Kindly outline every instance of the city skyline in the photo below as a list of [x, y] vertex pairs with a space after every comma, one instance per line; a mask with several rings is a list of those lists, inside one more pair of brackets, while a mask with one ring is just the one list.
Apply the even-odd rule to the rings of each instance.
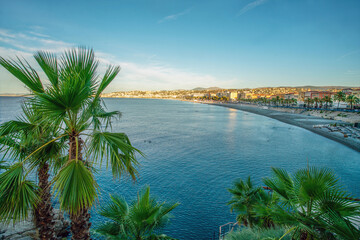
[[[31, 56], [36, 50], [46, 50], [59, 53], [67, 49], [81, 45], [94, 48], [95, 53], [101, 62], [101, 69], [108, 64], [120, 65], [122, 69], [118, 77], [109, 87], [108, 91], [192, 89], [198, 87], [245, 88], [312, 85], [321, 86], [360, 86], [360, 1], [313, 1], [285, 2], [276, 0], [228, 1], [180, 1], [146, 1], [130, 2], [108, 1], [101, 3], [95, 1], [59, 2], [35, 1], [16, 1], [12, 2], [0, 0], [0, 56], [7, 58], [17, 55], [28, 60], [32, 66], [36, 65]], [[22, 84], [9, 74], [4, 68], [0, 67], [0, 93], [25, 93]]]

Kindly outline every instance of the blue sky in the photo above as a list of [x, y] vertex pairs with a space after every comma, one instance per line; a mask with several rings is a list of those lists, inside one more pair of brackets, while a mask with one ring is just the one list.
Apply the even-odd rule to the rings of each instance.
[[[82, 45], [93, 47], [102, 64], [119, 64], [122, 68], [120, 74], [106, 91], [135, 90], [188, 89], [215, 86], [226, 88], [237, 88], [271, 86], [332, 85], [360, 86], [360, 0], [269, 0], [205, 1], [168, 0], [140, 1], [36, 1], [18, 0], [10, 1], [0, 0], [0, 56], [7, 57], [22, 56], [35, 65], [31, 59], [33, 52], [40, 49], [60, 53], [66, 49]], [[26, 92], [21, 84], [0, 67], [0, 93]]]

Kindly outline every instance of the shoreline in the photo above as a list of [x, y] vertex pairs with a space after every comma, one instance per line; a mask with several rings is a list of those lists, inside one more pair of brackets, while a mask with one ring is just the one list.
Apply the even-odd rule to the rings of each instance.
[[323, 124], [345, 123], [339, 120], [333, 120], [312, 116], [293, 113], [276, 111], [277, 110], [265, 109], [255, 106], [241, 104], [221, 103], [202, 103], [204, 104], [213, 105], [235, 109], [260, 115], [267, 117], [295, 126], [300, 127], [307, 130], [342, 144], [360, 153], [360, 141], [355, 140], [357, 139], [346, 138], [340, 134], [329, 132], [323, 129], [313, 127], [314, 125]]

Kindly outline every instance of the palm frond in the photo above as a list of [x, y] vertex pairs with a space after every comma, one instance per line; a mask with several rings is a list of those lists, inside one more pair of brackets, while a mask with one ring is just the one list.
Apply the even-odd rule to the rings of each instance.
[[[95, 82], [97, 78], [96, 72], [99, 62], [95, 58], [94, 53], [92, 49], [88, 49], [84, 47], [79, 47], [79, 48], [66, 51], [61, 57], [61, 62], [60, 75], [61, 81], [69, 83], [72, 82], [74, 85], [92, 89], [94, 91], [96, 86]], [[82, 88], [77, 88], [77, 90], [82, 90]]]
[[142, 239], [173, 239], [163, 234], [155, 234], [169, 222], [170, 212], [180, 204], [176, 203], [174, 204], [158, 203], [150, 194], [150, 187], [148, 186], [138, 193], [137, 199], [133, 201], [129, 206], [123, 198], [115, 195], [111, 195], [111, 201], [101, 209], [100, 214], [111, 220], [111, 221], [101, 225], [95, 231], [105, 237], [118, 237], [118, 239], [134, 239], [138, 237]]
[[116, 195], [110, 195], [111, 201], [105, 206], [100, 209], [99, 214], [114, 221], [119, 221], [117, 222], [123, 221], [123, 220], [129, 213], [129, 207], [127, 203], [124, 198], [121, 197]]
[[95, 98], [99, 97], [100, 95], [105, 89], [114, 79], [120, 71], [120, 66], [109, 66], [106, 71], [105, 74], [102, 79], [96, 93]]
[[93, 230], [94, 233], [101, 236], [106, 238], [108, 240], [115, 239], [113, 240], [124, 239], [128, 239], [126, 235], [122, 234], [123, 232], [120, 225], [118, 223], [110, 221], [109, 221], [100, 225]]
[[22, 219], [26, 219], [30, 210], [35, 207], [38, 200], [37, 189], [36, 185], [32, 182], [25, 179], [24, 176], [24, 171], [23, 164], [19, 163], [12, 166], [6, 171], [0, 175], [0, 221], [8, 222], [11, 220], [15, 222]]
[[[358, 229], [354, 226], [354, 222], [352, 222], [347, 219], [342, 217], [337, 213], [333, 211], [330, 210], [328, 213], [329, 217], [325, 220], [324, 220], [323, 224], [329, 227], [329, 229], [331, 232], [336, 234], [337, 239], [350, 240], [356, 239], [360, 239], [360, 230]], [[360, 220], [357, 217], [358, 225]]]
[[55, 54], [50, 53], [50, 52], [39, 51], [33, 55], [35, 59], [42, 69], [51, 83], [53, 87], [57, 88], [58, 86], [59, 79], [58, 72], [58, 64], [57, 59]]
[[111, 120], [120, 118], [122, 114], [118, 111], [114, 111], [108, 112], [99, 104], [99, 106], [98, 107], [94, 107], [93, 106], [91, 116], [92, 114], [92, 122], [94, 126], [95, 129], [100, 130], [101, 128], [101, 124], [104, 123], [105, 123], [105, 128], [106, 130], [109, 126], [111, 129]]
[[39, 93], [44, 92], [44, 89], [39, 77], [37, 73], [26, 61], [22, 61], [18, 58], [17, 57], [17, 62], [13, 60], [7, 60], [1, 57], [0, 58], [0, 65], [1, 65], [6, 69], [13, 75], [22, 82], [32, 91], [35, 93]]
[[0, 170], [5, 170], [9, 168], [7, 164], [6, 165], [6, 161], [0, 160]]
[[0, 153], [2, 153], [2, 159], [7, 158], [5, 157], [12, 159], [23, 159], [26, 155], [26, 149], [23, 147], [21, 145], [19, 141], [15, 139], [10, 136], [4, 136], [0, 137], [0, 144], [1, 148]]
[[93, 154], [95, 159], [100, 159], [101, 162], [104, 157], [107, 161], [107, 168], [110, 164], [112, 170], [113, 176], [120, 178], [122, 174], [127, 173], [135, 180], [136, 179], [137, 171], [135, 167], [138, 165], [135, 154], [137, 152], [142, 154], [140, 151], [132, 146], [129, 139], [126, 134], [122, 133], [101, 132], [95, 131], [91, 136], [89, 147], [89, 154]]
[[294, 184], [290, 176], [285, 170], [277, 168], [272, 168], [273, 173], [274, 177], [272, 178], [264, 178], [263, 181], [265, 185], [273, 189], [280, 196], [281, 196], [284, 200], [289, 201], [292, 197], [293, 194], [294, 196], [293, 189]]
[[70, 214], [76, 214], [82, 209], [91, 207], [97, 197], [97, 190], [98, 186], [95, 180], [93, 175], [86, 167], [82, 161], [76, 160], [71, 160], [68, 164], [64, 166], [54, 178], [54, 191], [59, 198], [61, 208], [70, 212]]
[[0, 125], [0, 137], [3, 136], [5, 136], [11, 134], [16, 134], [23, 131], [26, 134], [32, 132], [36, 126], [33, 124], [23, 121], [21, 121], [11, 120]]

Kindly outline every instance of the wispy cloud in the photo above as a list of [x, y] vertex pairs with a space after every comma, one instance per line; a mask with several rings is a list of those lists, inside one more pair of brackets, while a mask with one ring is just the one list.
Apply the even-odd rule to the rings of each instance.
[[43, 34], [35, 34], [17, 33], [11, 32], [6, 29], [0, 29], [0, 44], [3, 43], [8, 44], [10, 49], [20, 50], [24, 51], [28, 53], [32, 53], [39, 50], [45, 50], [57, 53], [74, 46], [74, 44], [56, 40], [51, 39], [50, 36]]
[[348, 70], [343, 74], [348, 75], [360, 75], [360, 70]]
[[45, 34], [35, 32], [31, 31], [27, 32], [31, 34], [39, 37], [50, 38], [50, 36]]
[[164, 23], [162, 22], [172, 21], [177, 19], [181, 16], [188, 14], [191, 10], [191, 8], [190, 8], [186, 10], [172, 15], [167, 16], [159, 20], [158, 23]]
[[254, 1], [248, 4], [241, 9], [237, 15], [238, 16], [240, 16], [253, 9], [267, 2], [267, 0], [258, 0]]
[[360, 53], [360, 49], [354, 51], [352, 51], [345, 54], [339, 57], [337, 60], [341, 60], [349, 56], [354, 55]]
[[[193, 69], [187, 69], [177, 68], [157, 60], [155, 55], [149, 55], [146, 63], [131, 62], [108, 53], [99, 51], [95, 51], [96, 57], [100, 60], [99, 71], [100, 75], [104, 73], [108, 65], [120, 65], [122, 69], [117, 77], [108, 88], [107, 92], [130, 90], [150, 90], [173, 89], [189, 89], [200, 86], [208, 87], [213, 86], [230, 87], [235, 85], [238, 79], [222, 79], [221, 81], [213, 75], [200, 73]], [[4, 29], [0, 29], [0, 56], [7, 58], [12, 58], [18, 56], [26, 60], [39, 71], [41, 78], [46, 79], [45, 76], [34, 60], [33, 53], [38, 50], [45, 50], [58, 54], [72, 47], [77, 47], [74, 44], [52, 39], [51, 37], [47, 38], [37, 37], [20, 32], [14, 32]], [[1, 88], [0, 93], [9, 93], [24, 92], [20, 83], [10, 74], [0, 66], [0, 82]], [[139, 58], [145, 58], [145, 54]]]

